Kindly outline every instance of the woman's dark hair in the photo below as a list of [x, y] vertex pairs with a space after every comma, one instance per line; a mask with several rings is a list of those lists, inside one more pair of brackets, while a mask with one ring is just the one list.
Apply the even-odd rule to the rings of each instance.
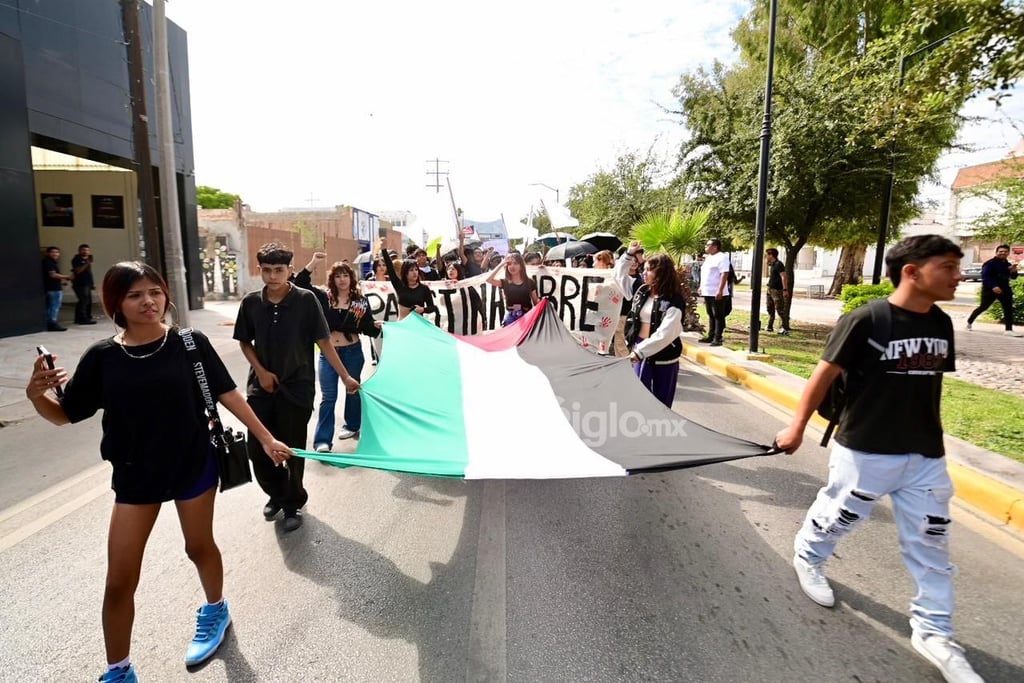
[[147, 264], [137, 261], [124, 261], [113, 265], [107, 272], [104, 277], [101, 289], [102, 295], [102, 302], [105, 313], [121, 328], [126, 328], [127, 324], [126, 318], [121, 311], [121, 306], [130, 288], [139, 280], [147, 279], [160, 287], [165, 297], [165, 306], [161, 314], [162, 319], [171, 304], [171, 300], [167, 284], [161, 275], [153, 268]]
[[902, 268], [908, 264], [921, 265], [930, 258], [954, 254], [959, 258], [963, 258], [964, 254], [957, 244], [944, 237], [937, 235], [919, 235], [906, 238], [892, 247], [885, 256], [888, 277], [896, 288], [900, 285], [902, 274]]
[[348, 263], [339, 261], [333, 264], [328, 274], [327, 279], [328, 297], [329, 303], [333, 306], [338, 302], [339, 294], [335, 280], [335, 276], [342, 272], [347, 274], [350, 280], [348, 294], [350, 302], [361, 297], [361, 292], [357, 277], [353, 269]]
[[681, 289], [679, 284], [674, 262], [667, 254], [657, 254], [646, 260], [646, 268], [654, 273], [654, 281], [650, 286], [652, 293], [658, 297], [667, 298], [681, 294]]
[[376, 279], [378, 272], [381, 268], [385, 269], [384, 276], [385, 278], [389, 277], [387, 275], [386, 266], [382, 258], [378, 258], [373, 260], [371, 267], [375, 280]]
[[408, 273], [414, 270], [418, 270], [418, 264], [412, 260], [407, 260], [402, 263], [400, 275], [403, 284], [409, 286]]

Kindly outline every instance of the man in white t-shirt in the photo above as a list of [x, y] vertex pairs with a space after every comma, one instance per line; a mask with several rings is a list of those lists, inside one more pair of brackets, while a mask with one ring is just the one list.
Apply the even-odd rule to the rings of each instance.
[[698, 341], [721, 347], [726, 317], [731, 307], [731, 289], [729, 281], [730, 263], [729, 256], [721, 251], [721, 242], [717, 239], [709, 239], [705, 246], [705, 256], [701, 269], [700, 293], [704, 298], [705, 306], [709, 322], [709, 328], [706, 336]]

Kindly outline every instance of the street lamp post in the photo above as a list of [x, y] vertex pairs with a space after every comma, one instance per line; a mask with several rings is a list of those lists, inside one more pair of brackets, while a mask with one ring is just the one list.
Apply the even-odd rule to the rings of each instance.
[[769, 168], [769, 158], [772, 118], [772, 104], [774, 57], [776, 38], [777, 8], [777, 0], [771, 0], [770, 11], [768, 60], [764, 101], [764, 111], [761, 135], [759, 178], [755, 225], [755, 243], [751, 276], [752, 297], [751, 302], [749, 347], [750, 353], [758, 353], [760, 325], [760, 302], [766, 223], [767, 188]]
[[[876, 251], [872, 279], [872, 283], [876, 285], [880, 283], [891, 210], [891, 203], [895, 179], [894, 175], [895, 167], [895, 138], [890, 144], [886, 181], [882, 198], [880, 219], [876, 245]], [[900, 61], [898, 91], [903, 88], [908, 61], [918, 55], [935, 49], [957, 35], [967, 30], [967, 26], [933, 42], [902, 57]]]
[[560, 204], [559, 189], [556, 187], [552, 187], [544, 183], [534, 182], [536, 183], [530, 183], [531, 186], [540, 186], [548, 189], [556, 193], [556, 202]]

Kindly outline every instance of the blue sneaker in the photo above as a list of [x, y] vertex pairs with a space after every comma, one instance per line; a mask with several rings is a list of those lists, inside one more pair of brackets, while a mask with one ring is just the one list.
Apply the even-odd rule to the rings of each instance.
[[226, 599], [218, 606], [203, 605], [197, 612], [197, 620], [196, 633], [187, 650], [185, 660], [186, 666], [195, 666], [209, 659], [216, 651], [222, 643], [231, 620]]
[[138, 679], [133, 665], [129, 664], [128, 666], [115, 669], [108, 671], [98, 679], [99, 683], [138, 683]]

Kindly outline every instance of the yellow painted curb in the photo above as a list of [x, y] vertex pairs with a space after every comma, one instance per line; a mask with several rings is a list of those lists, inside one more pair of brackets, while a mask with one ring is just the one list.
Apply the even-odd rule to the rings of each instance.
[[957, 496], [1004, 524], [1018, 530], [1024, 530], [1024, 494], [1011, 487], [958, 463], [948, 462], [948, 469]]
[[[999, 522], [1024, 533], [1024, 493], [961, 464], [948, 461], [948, 470], [954, 485], [957, 497], [984, 512]], [[744, 386], [779, 406], [794, 412], [799, 402], [801, 392], [781, 386], [726, 359], [688, 344], [684, 344], [684, 353], [687, 357]], [[827, 427], [828, 422], [816, 414], [811, 419], [823, 429]]]

